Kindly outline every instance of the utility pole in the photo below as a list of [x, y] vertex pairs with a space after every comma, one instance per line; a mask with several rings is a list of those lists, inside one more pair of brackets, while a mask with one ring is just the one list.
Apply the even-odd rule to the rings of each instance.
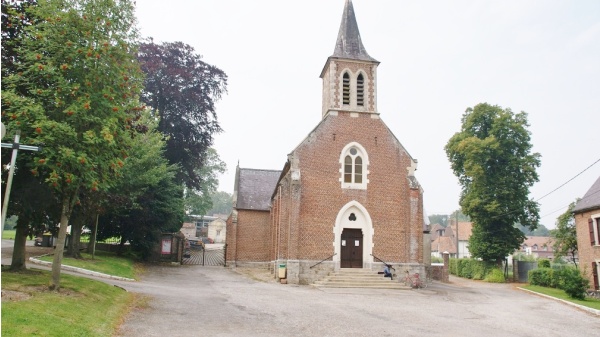
[[459, 257], [459, 232], [458, 215], [458, 209], [456, 212], [456, 237], [457, 255], [457, 260]]
[[[37, 146], [33, 146], [23, 145], [19, 144], [20, 136], [20, 130], [16, 130], [14, 141], [13, 143], [1, 143], [1, 148], [11, 148], [13, 149], [7, 182], [5, 194], [3, 202], [2, 212], [1, 219], [1, 228], [0, 232], [2, 235], [6, 219], [7, 211], [14, 172], [18, 150], [20, 149], [34, 151], [41, 151], [42, 147]], [[2, 122], [1, 128], [2, 132], [1, 135], [3, 139], [5, 132], [5, 127]]]

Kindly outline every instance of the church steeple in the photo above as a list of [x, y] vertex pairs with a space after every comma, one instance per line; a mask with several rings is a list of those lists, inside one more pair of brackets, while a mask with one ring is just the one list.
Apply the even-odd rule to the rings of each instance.
[[377, 113], [376, 102], [376, 69], [379, 62], [368, 54], [361, 40], [357, 22], [351, 0], [346, 0], [336, 43], [333, 55], [328, 58], [320, 76], [323, 80], [323, 106], [322, 112], [323, 118], [328, 114], [336, 114], [341, 111], [357, 113]]
[[369, 56], [365, 48], [362, 43], [353, 7], [351, 0], [346, 0], [341, 23], [334, 52], [332, 57], [358, 60], [378, 62], [370, 56]]

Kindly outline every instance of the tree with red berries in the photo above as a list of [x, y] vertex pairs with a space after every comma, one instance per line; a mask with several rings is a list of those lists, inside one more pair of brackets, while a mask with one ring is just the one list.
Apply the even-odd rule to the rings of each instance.
[[16, 37], [15, 45], [14, 72], [2, 75], [2, 118], [10, 134], [20, 129], [22, 143], [45, 146], [43, 150], [18, 169], [20, 174], [26, 171], [49, 186], [60, 203], [60, 226], [53, 263], [50, 289], [60, 289], [60, 272], [69, 218], [78, 200], [79, 191], [83, 189], [90, 193], [109, 188], [119, 179], [120, 169], [127, 161], [127, 140], [133, 136], [132, 126], [141, 108], [138, 98], [143, 83], [134, 48], [138, 39], [132, 2], [128, 0], [39, 0], [35, 6], [27, 6], [25, 14], [16, 10], [7, 18], [9, 23], [24, 17], [34, 17], [40, 19], [24, 28], [24, 33]]

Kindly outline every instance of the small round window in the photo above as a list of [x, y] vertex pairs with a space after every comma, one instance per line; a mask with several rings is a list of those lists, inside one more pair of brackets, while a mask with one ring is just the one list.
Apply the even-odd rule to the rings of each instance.
[[357, 152], [356, 148], [351, 148], [350, 150], [350, 154], [352, 155], [356, 155], [357, 153]]

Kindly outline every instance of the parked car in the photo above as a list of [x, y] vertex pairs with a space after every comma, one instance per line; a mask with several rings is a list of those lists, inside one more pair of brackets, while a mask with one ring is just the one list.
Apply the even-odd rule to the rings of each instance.
[[204, 242], [201, 241], [203, 240], [197, 239], [189, 239], [190, 247], [193, 248], [200, 248], [198, 247], [204, 248]]

